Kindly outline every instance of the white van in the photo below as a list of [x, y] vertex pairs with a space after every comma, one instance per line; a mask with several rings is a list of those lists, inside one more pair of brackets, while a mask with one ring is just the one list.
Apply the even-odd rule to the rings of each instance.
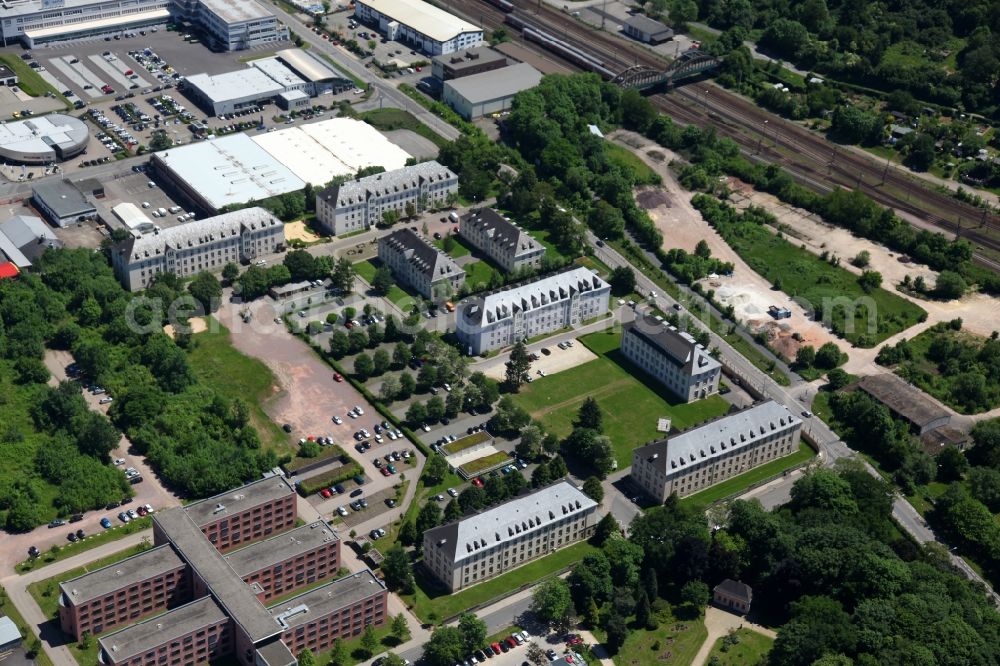
[[458, 212], [451, 212], [448, 217], [451, 222], [455, 223], [459, 223], [460, 219], [457, 213]]
[[161, 207], [159, 208], [158, 208], [156, 212], [157, 212], [159, 217], [165, 217], [167, 213], [166, 209], [162, 207]]
[[179, 206], [173, 206], [168, 209], [171, 214], [175, 214], [181, 211], [183, 209]]

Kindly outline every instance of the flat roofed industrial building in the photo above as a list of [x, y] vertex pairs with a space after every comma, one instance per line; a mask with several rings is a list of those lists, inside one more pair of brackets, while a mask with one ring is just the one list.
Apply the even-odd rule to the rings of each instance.
[[364, 22], [378, 26], [388, 39], [407, 43], [431, 56], [448, 53], [477, 46], [483, 41], [484, 30], [422, 0], [357, 0], [355, 15]]
[[[70, 580], [60, 583], [59, 614], [61, 630], [79, 640], [84, 633], [96, 635], [148, 615], [181, 604], [191, 596], [186, 564], [169, 545], [163, 545]], [[123, 589], [127, 597], [119, 602]]]
[[278, 50], [274, 56], [300, 77], [307, 82], [310, 88], [309, 92], [314, 96], [327, 92], [341, 91], [354, 86], [354, 82], [335, 70], [315, 55], [303, 49], [297, 48]]
[[187, 77], [185, 83], [185, 93], [207, 111], [211, 111], [212, 115], [223, 115], [246, 108], [260, 105], [274, 98], [285, 90], [285, 86], [275, 80], [262, 70], [256, 67], [247, 68], [214, 75], [206, 74], [195, 74]]
[[288, 39], [288, 29], [278, 21], [277, 17], [256, 0], [198, 0], [193, 4], [178, 2], [178, 7], [183, 6], [187, 10], [183, 13], [190, 19], [198, 23], [218, 47], [228, 51], [241, 50]]
[[257, 135], [252, 139], [276, 160], [283, 164], [299, 178], [316, 186], [324, 185], [338, 176], [351, 175], [365, 167], [380, 166], [390, 172], [402, 168], [410, 157], [409, 153], [390, 141], [376, 129], [365, 122], [348, 118], [334, 118], [300, 126]]
[[32, 200], [34, 204], [54, 226], [64, 227], [73, 223], [93, 218], [96, 214], [96, 208], [70, 181], [61, 179], [49, 179], [33, 185], [32, 190]]
[[[106, 33], [135, 26], [148, 25], [147, 21], [151, 20], [155, 23], [165, 23], [169, 16], [170, 0], [140, 0], [126, 4], [120, 0], [65, 0], [61, 2], [50, 2], [46, 0], [8, 0], [4, 5], [0, 23], [4, 46], [18, 39], [28, 48], [50, 41]], [[124, 10], [127, 4], [129, 12]]]
[[455, 111], [468, 120], [509, 110], [515, 95], [519, 92], [533, 88], [539, 84], [542, 74], [529, 64], [520, 63], [506, 67], [447, 81], [443, 84], [442, 101], [452, 107]]
[[674, 34], [673, 30], [664, 24], [660, 22], [643, 15], [634, 15], [625, 21], [622, 28], [623, 32], [627, 35], [642, 42], [653, 44], [658, 44], [673, 38]]
[[152, 172], [158, 177], [164, 179], [181, 192], [196, 206], [211, 215], [228, 205], [257, 201], [303, 189], [306, 183], [245, 134], [240, 133], [154, 153], [150, 161]]
[[77, 118], [63, 114], [55, 113], [22, 120], [0, 124], [0, 157], [6, 162], [22, 164], [47, 164], [66, 160], [83, 152], [88, 145], [90, 133], [86, 124]]
[[444, 81], [502, 68], [509, 63], [504, 55], [486, 46], [480, 46], [474, 48], [436, 56], [432, 60], [432, 73], [435, 78]]
[[232, 634], [229, 628], [230, 620], [227, 614], [211, 596], [205, 596], [175, 609], [162, 616], [136, 624], [99, 639], [100, 650], [99, 661], [108, 666], [152, 666], [158, 664], [173, 664], [204, 663], [224, 655], [231, 651]]
[[136, 233], [111, 248], [111, 261], [116, 276], [125, 288], [134, 291], [147, 287], [160, 274], [170, 271], [182, 279], [204, 271], [220, 270], [225, 264], [250, 261], [256, 257], [273, 253], [284, 247], [284, 224], [263, 208], [255, 207], [237, 210], [217, 216], [143, 234]]
[[567, 480], [563, 480], [468, 517], [425, 531], [423, 543], [424, 564], [434, 577], [452, 592], [500, 575], [561, 548], [590, 537], [596, 525], [598, 504]]
[[0, 224], [0, 260], [4, 257], [21, 269], [30, 267], [33, 261], [43, 254], [47, 248], [57, 248], [62, 247], [62, 242], [40, 218], [27, 215], [17, 215]]
[[721, 364], [689, 334], [648, 315], [639, 315], [632, 321], [625, 324], [622, 336], [621, 351], [630, 360], [662, 384], [672, 393], [687, 403], [717, 393], [721, 374]]
[[705, 489], [760, 465], [797, 451], [803, 422], [781, 404], [770, 400], [708, 422], [679, 434], [634, 450], [630, 476], [648, 495], [662, 503], [672, 494], [684, 497]]
[[468, 354], [474, 355], [511, 345], [519, 341], [585, 322], [607, 312], [611, 286], [590, 270], [583, 267], [576, 267], [468, 300], [459, 307], [456, 319], [456, 336]]

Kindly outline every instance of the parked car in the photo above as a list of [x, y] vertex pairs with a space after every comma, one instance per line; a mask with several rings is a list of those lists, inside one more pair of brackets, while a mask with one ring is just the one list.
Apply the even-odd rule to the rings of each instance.
[[101, 519], [100, 523], [103, 528], [107, 529], [111, 527], [111, 521], [106, 517], [105, 517]]

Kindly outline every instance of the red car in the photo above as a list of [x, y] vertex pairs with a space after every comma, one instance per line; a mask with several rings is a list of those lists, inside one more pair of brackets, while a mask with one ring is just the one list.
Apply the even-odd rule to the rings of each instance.
[[336, 382], [343, 382], [343, 376], [338, 373], [334, 373], [333, 378]]
[[349, 321], [345, 321], [344, 326], [348, 329], [352, 329], [354, 325], [352, 321], [348, 320]]
[[473, 479], [471, 483], [475, 486], [479, 488], [483, 488], [484, 484], [481, 478], [477, 477]]
[[518, 645], [517, 641], [512, 637], [507, 637], [505, 640], [506, 644], [507, 642], [508, 647], [512, 649], [517, 647]]
[[579, 635], [575, 634], [568, 634], [565, 638], [565, 642], [569, 645], [578, 645], [583, 643], [582, 639]]
[[382, 475], [387, 477], [391, 475], [391, 473], [386, 467], [382, 467], [380, 470], [382, 474]]
[[320, 492], [321, 496], [325, 498], [329, 498], [332, 496], [332, 492], [327, 488], [323, 488]]

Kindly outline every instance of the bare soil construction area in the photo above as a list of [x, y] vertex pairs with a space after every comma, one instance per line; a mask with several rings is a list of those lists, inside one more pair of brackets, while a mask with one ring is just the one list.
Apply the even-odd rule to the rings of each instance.
[[[804, 310], [783, 293], [772, 288], [771, 284], [747, 266], [739, 256], [705, 221], [690, 201], [693, 194], [680, 186], [668, 164], [677, 157], [672, 152], [633, 133], [615, 132], [609, 138], [634, 152], [663, 179], [663, 186], [655, 188], [644, 188], [637, 193], [637, 201], [648, 213], [665, 239], [665, 249], [680, 248], [692, 252], [699, 241], [704, 240], [709, 246], [713, 257], [732, 263], [735, 268], [732, 275], [705, 279], [702, 286], [716, 291], [716, 298], [722, 305], [733, 305], [738, 318], [753, 331], [764, 330], [768, 332], [771, 348], [792, 360], [799, 346], [807, 344], [818, 347], [829, 341], [835, 342], [844, 351], [850, 351], [849, 344], [839, 339], [819, 323], [809, 319]], [[768, 315], [767, 308], [771, 305], [786, 307], [793, 313], [790, 318], [776, 321]]]

